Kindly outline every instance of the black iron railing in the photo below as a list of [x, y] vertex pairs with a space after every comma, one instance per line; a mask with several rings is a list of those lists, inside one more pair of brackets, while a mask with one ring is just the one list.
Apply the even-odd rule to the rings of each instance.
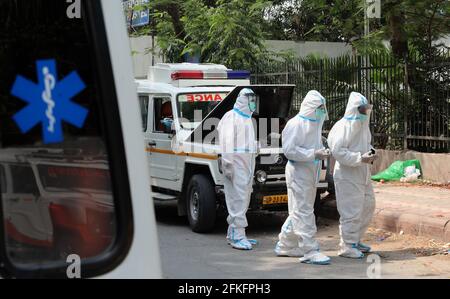
[[325, 125], [325, 130], [329, 130], [344, 114], [347, 101], [351, 91], [358, 91], [365, 95], [374, 106], [371, 122], [375, 145], [379, 148], [401, 150], [407, 149], [428, 152], [449, 153], [450, 146], [450, 52], [447, 48], [427, 58], [423, 55], [411, 55], [406, 59], [399, 60], [384, 52], [367, 56], [347, 56], [335, 58], [323, 58], [311, 57], [291, 60], [287, 62], [272, 61], [262, 62], [252, 73], [252, 84], [295, 84], [293, 113], [299, 110], [302, 100], [308, 91], [314, 89], [320, 91], [327, 99], [330, 121]]

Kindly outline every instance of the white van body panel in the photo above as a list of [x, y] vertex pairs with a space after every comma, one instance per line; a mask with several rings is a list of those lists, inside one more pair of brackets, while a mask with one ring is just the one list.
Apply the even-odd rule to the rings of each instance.
[[132, 59], [130, 55], [131, 51], [128, 40], [121, 0], [101, 0], [102, 5], [116, 89], [123, 133], [132, 201], [134, 226], [134, 233], [132, 245], [125, 260], [115, 269], [101, 278], [162, 278], [157, 231], [153, 203], [149, 186], [149, 169], [145, 167], [147, 159], [142, 149], [145, 148], [141, 132], [140, 113], [136, 93], [136, 86], [133, 81]]

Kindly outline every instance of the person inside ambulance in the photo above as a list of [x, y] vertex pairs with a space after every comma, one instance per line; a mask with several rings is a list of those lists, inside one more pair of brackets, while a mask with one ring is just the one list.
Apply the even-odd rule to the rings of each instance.
[[304, 263], [322, 265], [330, 264], [330, 258], [320, 252], [319, 243], [314, 239], [317, 231], [314, 210], [314, 206], [322, 162], [328, 158], [330, 154], [324, 147], [322, 140], [322, 128], [325, 121], [328, 117], [325, 98], [317, 91], [309, 91], [302, 103], [299, 114], [288, 122], [282, 133], [283, 141], [283, 150], [289, 161], [286, 167], [286, 180], [288, 191], [288, 205], [289, 215], [284, 224], [279, 235], [279, 240], [275, 249], [276, 256], [301, 257], [300, 261]]
[[329, 134], [328, 143], [333, 156], [337, 160], [334, 172], [337, 206], [340, 216], [340, 229], [341, 239], [339, 255], [344, 257], [360, 259], [367, 253], [371, 251], [370, 247], [360, 242], [371, 221], [375, 208], [375, 199], [371, 179], [370, 165], [377, 157], [371, 143], [371, 133], [369, 127], [369, 123], [372, 107], [362, 94], [354, 92], [350, 95], [344, 118], [337, 122]]
[[171, 103], [169, 100], [161, 105], [161, 109], [160, 120], [158, 124], [158, 131], [163, 132], [167, 132], [165, 131], [171, 130], [173, 121], [173, 113]]
[[251, 250], [256, 241], [247, 239], [245, 228], [248, 226], [246, 215], [250, 202], [250, 197], [252, 192], [253, 178], [255, 166], [255, 159], [257, 151], [257, 144], [255, 136], [255, 131], [252, 120], [252, 115], [256, 111], [257, 101], [256, 94], [250, 89], [244, 88], [239, 94], [233, 110], [226, 113], [219, 123], [218, 128], [219, 139], [222, 157], [222, 169], [224, 176], [224, 188], [227, 208], [229, 216], [227, 220], [229, 225], [227, 236], [227, 241], [233, 248], [243, 250]]

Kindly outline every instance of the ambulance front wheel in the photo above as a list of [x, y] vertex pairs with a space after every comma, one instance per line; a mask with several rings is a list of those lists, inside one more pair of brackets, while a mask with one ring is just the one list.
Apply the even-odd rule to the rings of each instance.
[[187, 214], [191, 229], [195, 232], [200, 233], [206, 233], [211, 232], [214, 228], [216, 220], [216, 196], [212, 180], [206, 175], [202, 174], [198, 174], [191, 177], [187, 190], [187, 198], [186, 202], [187, 206]]

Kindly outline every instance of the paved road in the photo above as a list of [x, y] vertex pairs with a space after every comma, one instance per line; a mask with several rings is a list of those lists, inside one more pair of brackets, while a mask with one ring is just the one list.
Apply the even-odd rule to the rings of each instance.
[[[185, 218], [176, 216], [176, 207], [168, 205], [158, 205], [156, 209], [157, 216], [164, 277], [178, 279], [256, 279], [303, 278], [367, 278], [367, 271], [370, 264], [367, 260], [350, 260], [336, 256], [336, 250], [338, 243], [338, 226], [336, 221], [320, 220], [318, 237], [324, 252], [332, 258], [332, 266], [318, 266], [302, 264], [295, 258], [279, 258], [274, 256], [273, 251], [279, 230], [286, 215], [249, 215], [249, 225], [248, 236], [257, 239], [261, 243], [252, 251], [248, 252], [233, 250], [226, 244], [225, 237], [226, 227], [225, 220], [221, 219], [220, 224], [212, 234], [196, 234], [191, 231]], [[450, 255], [421, 256], [417, 254], [419, 246], [411, 238], [387, 237], [381, 232], [372, 229], [367, 240], [374, 244], [374, 248], [381, 257], [381, 272], [382, 278], [411, 278], [416, 277], [439, 278], [450, 278]]]

